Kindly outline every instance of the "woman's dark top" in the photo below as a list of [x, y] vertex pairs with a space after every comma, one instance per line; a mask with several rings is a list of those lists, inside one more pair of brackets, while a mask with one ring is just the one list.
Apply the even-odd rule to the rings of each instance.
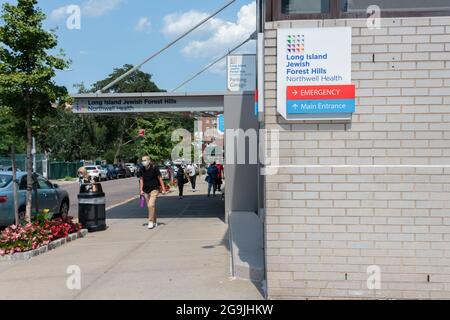
[[180, 184], [184, 184], [185, 174], [185, 173], [183, 168], [179, 168], [177, 172], [176, 178], [179, 185]]
[[141, 176], [143, 179], [143, 191], [148, 194], [155, 190], [159, 190], [160, 185], [159, 178], [161, 175], [161, 173], [158, 167], [154, 166], [151, 166], [148, 168], [143, 167], [141, 172]]

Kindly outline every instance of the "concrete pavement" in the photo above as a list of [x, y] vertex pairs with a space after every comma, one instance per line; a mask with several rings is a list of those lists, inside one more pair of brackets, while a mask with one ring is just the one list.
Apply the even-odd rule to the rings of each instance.
[[[203, 299], [262, 299], [259, 286], [248, 281], [230, 279], [230, 254], [228, 248], [228, 228], [224, 221], [224, 208], [219, 196], [213, 199], [205, 196], [205, 185], [201, 183], [199, 192], [186, 191], [186, 197], [180, 201], [175, 192], [158, 198], [159, 226], [153, 230], [146, 230], [146, 211], [140, 208], [137, 200], [107, 211], [109, 230], [102, 232], [89, 234], [86, 238], [81, 239], [28, 261], [16, 262], [0, 262], [0, 299]], [[70, 265], [78, 266], [81, 271], [81, 290], [69, 290], [65, 284], [69, 276], [66, 272]]]

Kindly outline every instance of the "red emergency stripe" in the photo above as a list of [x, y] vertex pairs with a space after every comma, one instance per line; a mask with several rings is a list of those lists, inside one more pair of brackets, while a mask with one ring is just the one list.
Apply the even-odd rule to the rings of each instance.
[[287, 86], [287, 100], [316, 100], [339, 99], [355, 99], [355, 85], [320, 85], [318, 86]]

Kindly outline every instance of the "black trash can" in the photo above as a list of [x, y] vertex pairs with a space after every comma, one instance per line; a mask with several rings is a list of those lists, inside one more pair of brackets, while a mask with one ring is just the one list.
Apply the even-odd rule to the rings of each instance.
[[93, 232], [107, 230], [106, 221], [105, 198], [105, 194], [100, 183], [95, 183], [91, 184], [82, 184], [80, 187], [80, 191], [78, 196], [79, 210], [79, 214], [78, 218], [80, 223], [82, 227], [88, 229], [89, 232]]

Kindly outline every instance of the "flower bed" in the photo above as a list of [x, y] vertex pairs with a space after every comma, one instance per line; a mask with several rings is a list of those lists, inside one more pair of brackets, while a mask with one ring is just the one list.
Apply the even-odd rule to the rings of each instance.
[[66, 218], [58, 218], [54, 220], [42, 219], [38, 219], [34, 222], [23, 225], [13, 225], [3, 230], [0, 236], [0, 256], [11, 255], [18, 253], [22, 253], [48, 246], [52, 242], [59, 239], [66, 239], [72, 234], [78, 234], [81, 229], [81, 225], [73, 222], [73, 217], [68, 217]]

